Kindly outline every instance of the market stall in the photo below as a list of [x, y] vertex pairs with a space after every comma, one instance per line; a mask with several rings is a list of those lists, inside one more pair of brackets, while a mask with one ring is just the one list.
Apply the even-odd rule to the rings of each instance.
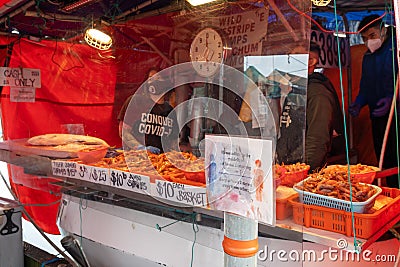
[[[246, 260], [260, 266], [269, 266], [262, 258], [264, 243], [272, 249], [283, 239], [301, 255], [308, 242], [341, 251], [363, 252], [372, 249], [375, 256], [379, 251], [378, 240], [399, 221], [400, 189], [372, 185], [374, 180], [398, 173], [397, 167], [387, 172], [361, 162], [351, 144], [346, 150], [352, 161], [346, 163], [346, 154], [335, 158], [327, 167], [313, 173], [305, 163], [304, 146], [306, 115], [308, 50], [310, 39], [319, 42], [326, 57], [320, 59], [320, 67], [332, 68], [329, 76], [339, 78], [335, 86], [341, 96], [347, 88], [354, 88], [355, 77], [343, 88], [342, 67], [350, 76], [356, 53], [349, 40], [314, 28], [310, 17], [314, 11], [322, 12], [330, 8], [315, 8], [310, 1], [225, 2], [194, 7], [187, 4], [169, 5], [163, 3], [151, 10], [146, 9], [152, 3], [140, 3], [144, 14], [122, 12], [110, 7], [114, 14], [106, 13], [110, 21], [99, 26], [113, 37], [112, 49], [99, 50], [79, 41], [79, 34], [67, 40], [8, 35], [0, 37], [3, 80], [1, 103], [4, 141], [0, 143], [0, 160], [10, 163], [9, 172], [13, 190], [34, 220], [45, 232], [70, 236], [76, 239], [84, 256], [74, 255], [81, 265], [102, 266], [219, 266], [235, 261], [242, 267]], [[164, 144], [173, 147], [157, 155], [130, 145], [127, 127], [118, 132], [118, 113], [126, 98], [134, 93], [122, 122], [131, 124], [139, 118], [139, 130], [143, 135], [153, 133], [163, 137], [165, 132], [171, 133], [175, 141], [164, 140]], [[174, 107], [173, 115], [164, 116], [149, 114], [155, 104], [142, 101], [142, 96], [160, 90], [166, 95], [165, 100]], [[230, 219], [240, 221], [248, 236], [234, 235], [235, 225]], [[162, 68], [152, 80], [144, 76], [147, 69], [156, 66]], [[357, 4], [380, 9], [385, 9], [384, 3], [363, 1]], [[337, 1], [343, 15], [349, 10], [347, 1]], [[399, 243], [394, 240], [387, 255], [396, 255]], [[235, 242], [243, 242], [255, 238], [243, 249], [238, 249]], [[38, 206], [28, 204], [56, 202], [60, 205]], [[177, 131], [168, 129], [176, 122], [179, 127]], [[183, 143], [189, 152], [179, 151]], [[182, 255], [172, 257], [178, 249]], [[39, 18], [47, 20], [45, 12]], [[346, 165], [333, 164], [334, 160]], [[285, 264], [276, 260], [273, 264]]]
[[[191, 260], [190, 254], [171, 260], [168, 250], [162, 249], [173, 243], [182, 249], [193, 244], [193, 233], [192, 226], [198, 227], [196, 246], [194, 253], [195, 264], [223, 264], [215, 261], [216, 257], [221, 257], [223, 250], [220, 246], [223, 239], [223, 212], [208, 209], [206, 189], [202, 187], [170, 182], [159, 177], [152, 183], [148, 175], [131, 173], [105, 166], [108, 159], [104, 159], [105, 163], [96, 162], [91, 164], [84, 163], [78, 159], [54, 160], [41, 156], [30, 158], [3, 150], [3, 160], [8, 160], [5, 155], [14, 159], [12, 163], [28, 167], [32, 162], [40, 163], [40, 174], [59, 178], [51, 183], [51, 190], [55, 191], [62, 186], [64, 192], [59, 214], [59, 224], [62, 229], [70, 233], [81, 242], [91, 264], [100, 265], [110, 259], [113, 263], [121, 261], [121, 266], [134, 262], [151, 266], [151, 262], [182, 264]], [[356, 214], [357, 247], [354, 247], [354, 239], [351, 224], [352, 213], [338, 210], [331, 215], [338, 220], [329, 222], [325, 217], [314, 217], [315, 215], [326, 216], [332, 209], [309, 205], [299, 204], [298, 199], [292, 197], [289, 202], [286, 197], [276, 198], [276, 226], [272, 227], [262, 223], [259, 226], [259, 243], [270, 242], [269, 248], [274, 249], [274, 237], [290, 240], [302, 243], [307, 241], [336, 249], [338, 240], [343, 240], [347, 250], [373, 251], [373, 255], [378, 252], [375, 242], [399, 220], [397, 212], [400, 196], [399, 191], [395, 189], [385, 189], [385, 195], [395, 199], [375, 214]], [[152, 235], [158, 240], [155, 244], [151, 242], [146, 245], [136, 240], [147, 240]], [[101, 256], [106, 251], [113, 257], [106, 259]], [[165, 251], [165, 254], [158, 252], [155, 256], [151, 251]], [[384, 255], [395, 255], [390, 250]], [[217, 254], [209, 258], [211, 252]], [[132, 252], [137, 256], [128, 256]], [[198, 257], [204, 253], [207, 257]], [[111, 243], [113, 248], [109, 251]], [[302, 216], [314, 216], [308, 218]]]

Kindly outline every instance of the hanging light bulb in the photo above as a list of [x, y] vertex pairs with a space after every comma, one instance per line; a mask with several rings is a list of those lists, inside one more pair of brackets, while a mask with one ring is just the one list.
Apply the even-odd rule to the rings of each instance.
[[91, 28], [86, 31], [84, 38], [88, 45], [98, 49], [101, 50], [106, 50], [110, 48], [112, 44], [112, 38], [107, 34], [99, 30]]
[[312, 0], [312, 3], [316, 6], [326, 6], [332, 1], [330, 0]]

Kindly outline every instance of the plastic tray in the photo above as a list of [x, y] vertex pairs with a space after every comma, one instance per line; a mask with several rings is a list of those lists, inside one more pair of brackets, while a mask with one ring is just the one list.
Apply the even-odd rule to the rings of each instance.
[[291, 216], [292, 215], [293, 209], [290, 203], [289, 204], [289, 199], [290, 199], [295, 196], [297, 197], [298, 196], [296, 193], [293, 197], [293, 195], [287, 198], [281, 199], [276, 199], [276, 219], [279, 220], [283, 220]]
[[[372, 170], [368, 172], [356, 173], [352, 172], [351, 175], [351, 180], [354, 182], [358, 182], [370, 184], [372, 183], [376, 175], [376, 172], [380, 170], [379, 168], [372, 166], [362, 165], [367, 167]], [[328, 165], [325, 169], [325, 171], [333, 171], [340, 170], [346, 172], [347, 172], [348, 165]], [[351, 168], [358, 165], [351, 165], [350, 169]]]
[[354, 174], [351, 175], [353, 183], [354, 182], [359, 182], [369, 184], [373, 183], [374, 180], [376, 175], [376, 172], [368, 172], [370, 173]]
[[[285, 195], [279, 197], [281, 197], [282, 198], [278, 198], [278, 192], [276, 195], [276, 219], [279, 220], [283, 220], [291, 216], [293, 210], [291, 205], [288, 200], [295, 196], [298, 196], [298, 193], [294, 192], [291, 194], [285, 197]], [[278, 191], [278, 186], [277, 189]]]
[[286, 186], [290, 186], [290, 187], [306, 178], [308, 176], [309, 166], [308, 168], [300, 171], [292, 172], [285, 172], [281, 177], [282, 181], [281, 184]]
[[205, 173], [205, 171], [201, 171], [195, 172], [184, 171], [184, 176], [189, 180], [201, 183], [206, 184]]
[[[347, 235], [345, 236], [353, 236], [352, 225], [352, 213], [334, 209], [300, 203], [297, 196], [292, 196], [289, 201], [293, 208], [293, 221], [297, 224], [303, 225], [306, 227], [311, 227]], [[382, 194], [383, 194], [394, 199], [391, 202], [381, 209], [372, 214], [362, 214], [354, 213], [355, 234], [357, 238], [362, 238], [366, 239], [370, 237], [397, 216], [400, 208], [400, 189], [382, 187]]]
[[275, 173], [277, 178], [280, 179], [281, 183], [279, 184], [286, 186], [292, 187], [295, 184], [306, 178], [308, 176], [308, 172], [311, 166], [307, 165], [302, 166], [301, 165], [302, 169], [298, 171], [287, 171], [286, 167], [295, 166], [299, 164], [299, 163], [295, 164], [287, 165], [283, 166], [278, 164], [275, 165]]
[[353, 206], [353, 211], [357, 213], [364, 213], [370, 209], [374, 204], [375, 198], [383, 191], [380, 187], [373, 185], [368, 185], [375, 188], [376, 193], [372, 196], [366, 201], [362, 202], [352, 202], [331, 197], [305, 191], [298, 189], [297, 186], [302, 188], [304, 181], [308, 181], [309, 177], [297, 184], [293, 189], [299, 193], [299, 198], [301, 202], [305, 204], [322, 206], [346, 211], [351, 212], [351, 206]]

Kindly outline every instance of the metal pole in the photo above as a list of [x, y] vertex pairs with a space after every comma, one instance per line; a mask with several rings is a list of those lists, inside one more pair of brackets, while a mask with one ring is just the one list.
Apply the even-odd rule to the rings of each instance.
[[224, 212], [224, 230], [225, 236], [222, 244], [225, 252], [224, 259], [224, 267], [257, 267], [258, 238], [258, 222], [252, 219], [236, 215], [228, 212]]
[[[348, 97], [347, 102], [348, 106], [350, 106], [352, 102], [352, 69], [351, 50], [350, 50], [349, 51], [349, 63], [347, 69], [347, 89]], [[348, 125], [349, 129], [348, 133], [349, 137], [349, 148], [352, 149], [354, 148], [354, 144], [353, 135], [354, 137], [353, 130], [353, 121], [349, 115]], [[347, 18], [346, 14], [341, 14], [344, 24], [344, 29], [345, 31], [349, 31], [349, 22]], [[350, 38], [347, 34], [346, 38], [350, 44]], [[343, 115], [346, 116], [347, 112]], [[350, 46], [349, 45], [349, 50], [350, 48]], [[345, 105], [345, 103], [342, 104]]]

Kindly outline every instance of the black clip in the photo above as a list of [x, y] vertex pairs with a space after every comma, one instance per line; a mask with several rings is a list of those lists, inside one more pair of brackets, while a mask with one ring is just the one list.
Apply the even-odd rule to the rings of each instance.
[[15, 224], [12, 221], [12, 214], [14, 213], [14, 209], [10, 209], [8, 210], [4, 210], [4, 213], [7, 219], [6, 223], [2, 229], [0, 230], [0, 234], [3, 235], [8, 235], [16, 233], [19, 231], [19, 227]]

